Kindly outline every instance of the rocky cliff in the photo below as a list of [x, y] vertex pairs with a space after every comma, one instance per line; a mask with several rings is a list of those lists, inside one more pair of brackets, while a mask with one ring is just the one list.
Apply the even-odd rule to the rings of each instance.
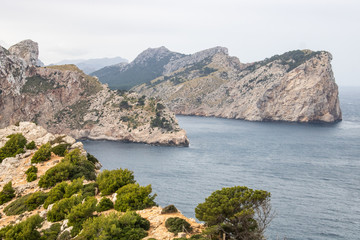
[[[96, 199], [97, 205], [103, 197], [100, 193], [98, 186], [94, 179], [88, 180], [81, 179], [79, 188], [79, 177], [77, 180], [64, 178], [66, 179], [55, 186], [44, 188], [40, 186], [39, 182], [51, 169], [56, 168], [61, 172], [57, 172], [58, 176], [66, 177], [68, 174], [64, 165], [65, 157], [59, 156], [52, 152], [50, 157], [46, 160], [38, 163], [31, 163], [34, 156], [44, 144], [51, 144], [52, 149], [60, 144], [67, 146], [68, 152], [80, 150], [81, 157], [87, 159], [86, 162], [90, 161], [86, 151], [84, 149], [82, 143], [69, 136], [53, 134], [48, 132], [42, 127], [30, 122], [21, 122], [16, 125], [12, 125], [0, 130], [0, 151], [4, 151], [4, 146], [11, 136], [15, 134], [22, 134], [26, 139], [28, 143], [34, 140], [35, 144], [34, 149], [29, 150], [26, 145], [23, 152], [12, 157], [8, 157], [0, 161], [0, 239], [33, 239], [35, 235], [40, 239], [85, 239], [69, 235], [73, 227], [70, 222], [68, 213], [62, 219], [54, 220], [49, 217], [51, 209], [61, 201], [68, 203], [60, 210], [64, 212], [64, 208], [71, 206], [71, 200], [75, 197], [83, 199], [77, 203], [79, 205], [86, 202], [85, 191], [89, 199], [90, 195]], [[193, 231], [188, 236], [200, 233], [203, 228], [202, 224], [196, 223], [195, 219], [188, 219], [179, 212], [165, 214], [161, 214], [163, 208], [159, 207], [153, 207], [137, 211], [140, 216], [148, 220], [150, 225], [145, 239], [151, 238], [155, 238], [159, 240], [166, 240], [173, 239], [177, 235], [168, 231], [165, 225], [165, 221], [171, 217], [176, 217], [184, 219], [191, 224]], [[95, 209], [86, 218], [95, 218], [102, 215], [106, 216], [117, 211], [113, 209], [102, 212]], [[90, 165], [93, 166], [93, 171], [98, 174], [102, 164], [96, 160], [92, 159]], [[10, 182], [14, 192], [8, 195], [4, 197], [3, 190]], [[32, 168], [36, 168], [35, 178], [30, 181], [27, 177], [27, 171]], [[116, 200], [116, 194], [105, 196], [113, 202]], [[37, 216], [38, 221], [37, 225], [32, 222], [27, 222], [31, 217], [35, 218]], [[83, 221], [85, 216], [79, 214], [77, 221]], [[115, 224], [113, 228], [120, 232], [121, 229], [115, 229]], [[60, 186], [67, 186], [63, 190]], [[76, 158], [72, 158], [74, 163]], [[63, 163], [63, 167], [58, 167]], [[76, 208], [75, 204], [72, 208]], [[70, 209], [66, 211], [69, 213]]]
[[32, 121], [42, 126], [50, 132], [68, 134], [76, 138], [120, 140], [153, 144], [174, 145], [188, 145], [188, 140], [184, 130], [180, 129], [174, 115], [157, 99], [143, 97], [135, 93], [130, 94], [116, 91], [111, 91], [106, 85], [102, 85], [95, 77], [91, 77], [85, 74], [74, 65], [68, 65], [45, 67], [36, 67], [38, 51], [37, 44], [30, 40], [26, 40], [12, 47], [8, 51], [0, 46], [0, 127], [4, 127], [19, 121]]
[[217, 47], [170, 61], [163, 68], [163, 75], [156, 78], [148, 83], [143, 84], [132, 89], [138, 93], [163, 99], [168, 107], [177, 114], [208, 116], [241, 119], [253, 121], [330, 122], [340, 121], [342, 117], [339, 103], [338, 92], [331, 66], [332, 55], [324, 51], [315, 52], [308, 50], [302, 50], [292, 51], [257, 62], [245, 64], [240, 62], [238, 58], [229, 56], [226, 48]]

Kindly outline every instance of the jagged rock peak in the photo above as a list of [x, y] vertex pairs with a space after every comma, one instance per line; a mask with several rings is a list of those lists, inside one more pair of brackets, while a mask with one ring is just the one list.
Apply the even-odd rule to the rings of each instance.
[[187, 56], [178, 59], [170, 62], [165, 66], [164, 67], [164, 75], [166, 75], [188, 65], [194, 64], [202, 61], [208, 58], [210, 58], [217, 54], [221, 54], [228, 55], [228, 49], [224, 47], [217, 46], [209, 49], [203, 50]]
[[203, 55], [212, 56], [218, 53], [222, 53], [228, 55], [228, 49], [225, 47], [217, 46], [215, 47], [203, 50], [199, 52], [192, 54], [193, 55]]
[[133, 62], [135, 64], [141, 64], [149, 60], [150, 59], [154, 59], [157, 61], [165, 57], [168, 57], [173, 55], [179, 57], [184, 55], [182, 54], [171, 52], [170, 50], [163, 46], [162, 46], [158, 48], [149, 48], [144, 51], [137, 56]]
[[38, 62], [39, 49], [38, 48], [38, 43], [33, 41], [29, 39], [20, 42], [10, 47], [9, 50], [10, 53], [19, 57], [25, 60], [25, 61], [28, 65], [32, 65], [36, 66]]

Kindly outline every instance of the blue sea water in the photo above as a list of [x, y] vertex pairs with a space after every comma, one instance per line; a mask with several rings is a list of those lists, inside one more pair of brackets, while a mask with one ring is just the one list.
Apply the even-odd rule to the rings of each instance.
[[360, 88], [340, 88], [340, 100], [343, 113], [343, 121], [335, 124], [310, 124], [267, 122], [250, 122], [238, 120], [182, 116], [178, 116], [180, 126], [186, 130], [190, 143], [190, 147], [164, 147], [106, 141], [84, 141], [85, 149], [96, 156], [103, 163], [103, 169], [127, 168], [133, 170], [137, 181], [142, 185], [151, 184], [157, 196], [157, 203], [162, 206], [173, 204], [186, 216], [195, 217], [194, 208], [215, 190], [236, 185], [246, 186], [271, 192], [271, 202], [276, 214], [266, 233], [268, 239], [348, 239], [360, 239]]

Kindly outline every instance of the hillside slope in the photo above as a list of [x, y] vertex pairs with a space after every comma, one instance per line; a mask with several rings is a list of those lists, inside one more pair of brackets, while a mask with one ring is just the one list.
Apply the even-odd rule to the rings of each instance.
[[[98, 177], [100, 173], [101, 163], [85, 151], [81, 142], [77, 142], [74, 138], [64, 135], [55, 135], [48, 132], [42, 127], [30, 122], [21, 122], [16, 125], [12, 125], [0, 130], [0, 156], [10, 149], [6, 147], [13, 135], [19, 135], [25, 139], [26, 143], [35, 142], [33, 149], [27, 145], [12, 157], [0, 158], [0, 239], [10, 240], [25, 239], [38, 239], [42, 240], [57, 239], [93, 239], [99, 237], [96, 232], [90, 232], [91, 238], [84, 237], [79, 233], [83, 227], [82, 223], [87, 219], [91, 220], [99, 218], [105, 220], [116, 214], [120, 222], [121, 215], [128, 218], [123, 218], [121, 227], [112, 223], [111, 232], [119, 238], [126, 239], [125, 234], [132, 235], [132, 239], [140, 239], [141, 233], [146, 239], [153, 238], [160, 240], [172, 239], [178, 235], [168, 231], [165, 225], [166, 220], [172, 217], [182, 218], [191, 224], [193, 230], [188, 236], [200, 233], [203, 228], [202, 224], [196, 223], [195, 219], [188, 219], [179, 212], [162, 214], [162, 208], [157, 206], [141, 208], [136, 213], [143, 218], [141, 223], [145, 221], [149, 223], [141, 228], [130, 222], [134, 220], [135, 212], [123, 212], [115, 210], [114, 206], [107, 210], [99, 208], [103, 199], [116, 204], [117, 194], [104, 194], [98, 183]], [[51, 149], [51, 156], [38, 162], [33, 162], [34, 156], [44, 156], [45, 152], [40, 150], [48, 144]], [[63, 154], [55, 153], [55, 147], [65, 146]], [[30, 169], [36, 169], [34, 178], [28, 179]], [[19, 143], [12, 140], [12, 148]], [[110, 229], [100, 229], [99, 235], [102, 233]], [[107, 239], [113, 239], [109, 235]], [[127, 178], [124, 174], [123, 179]], [[92, 206], [88, 205], [92, 202]]]
[[115, 65], [106, 67], [92, 73], [91, 75], [98, 77], [101, 82], [108, 84], [110, 88], [116, 89], [127, 90], [139, 84], [146, 83], [153, 79], [162, 75], [164, 66], [171, 61], [181, 58], [185, 55], [169, 51], [169, 50], [164, 47], [158, 48], [150, 48], [142, 52], [135, 60], [128, 64], [122, 63]]
[[76, 138], [120, 140], [154, 144], [187, 146], [189, 143], [184, 130], [180, 129], [174, 115], [158, 100], [150, 98], [146, 98], [136, 94], [120, 93], [109, 89], [95, 78], [85, 74], [74, 65], [68, 65], [45, 67], [35, 67], [38, 52], [37, 43], [30, 40], [26, 40], [16, 45], [19, 50], [10, 52], [15, 48], [7, 50], [0, 46], [0, 127], [5, 127], [20, 121], [32, 121], [42, 126], [52, 133], [68, 134]]
[[257, 62], [245, 64], [241, 63], [238, 58], [229, 56], [227, 49], [218, 47], [216, 52], [212, 49], [207, 50], [169, 62], [163, 69], [163, 75], [156, 78], [149, 83], [145, 83], [131, 89], [141, 94], [162, 98], [168, 107], [177, 114], [190, 115], [211, 116], [227, 118], [243, 119], [253, 121], [327, 122], [341, 121], [342, 117], [338, 95], [338, 88], [333, 75], [331, 64], [332, 57], [330, 53], [323, 51], [315, 52], [308, 50], [300, 50], [292, 51]]

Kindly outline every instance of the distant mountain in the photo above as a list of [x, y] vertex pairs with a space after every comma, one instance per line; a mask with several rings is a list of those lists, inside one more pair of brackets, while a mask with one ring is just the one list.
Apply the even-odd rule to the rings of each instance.
[[177, 114], [209, 116], [228, 118], [244, 119], [252, 121], [275, 121], [312, 122], [316, 121], [333, 122], [341, 120], [342, 116], [338, 96], [338, 89], [331, 68], [331, 54], [325, 51], [297, 50], [274, 56], [265, 60], [252, 63], [241, 63], [237, 57], [229, 56], [227, 48], [221, 47], [215, 47], [188, 55], [172, 52], [164, 47], [148, 49], [141, 53], [135, 60], [128, 64], [124, 63], [106, 67], [93, 73], [102, 83], [108, 83], [109, 87], [125, 90], [132, 90], [142, 95], [163, 99], [169, 108]]
[[128, 61], [129, 60], [119, 57], [115, 57], [113, 58], [103, 58], [91, 59], [85, 60], [87, 59], [82, 59], [64, 60], [57, 63], [50, 65], [59, 65], [70, 64], [74, 64], [83, 71], [85, 72], [83, 73], [89, 74], [102, 68], [106, 66], [122, 63], [127, 63]]
[[111, 66], [108, 66], [101, 69], [90, 74], [93, 76], [97, 76], [102, 83], [107, 83], [111, 89], [112, 88], [124, 90], [128, 90], [133, 87], [140, 84], [145, 83], [149, 83], [151, 80], [160, 76], [164, 73], [164, 67], [170, 62], [185, 57], [186, 55], [170, 51], [164, 47], [157, 48], [150, 48], [144, 51], [137, 56], [135, 60], [128, 64], [122, 63]]
[[253, 121], [275, 121], [312, 122], [316, 121], [329, 122], [339, 121], [342, 117], [339, 103], [338, 92], [331, 66], [332, 55], [326, 51], [297, 50], [274, 56], [258, 62], [250, 63], [241, 63], [238, 58], [229, 56], [226, 48], [217, 47], [193, 54], [170, 62], [163, 67], [163, 75], [148, 82], [130, 89], [142, 95], [163, 99], [169, 108], [177, 114], [190, 115], [213, 116], [217, 117], [243, 119]]

